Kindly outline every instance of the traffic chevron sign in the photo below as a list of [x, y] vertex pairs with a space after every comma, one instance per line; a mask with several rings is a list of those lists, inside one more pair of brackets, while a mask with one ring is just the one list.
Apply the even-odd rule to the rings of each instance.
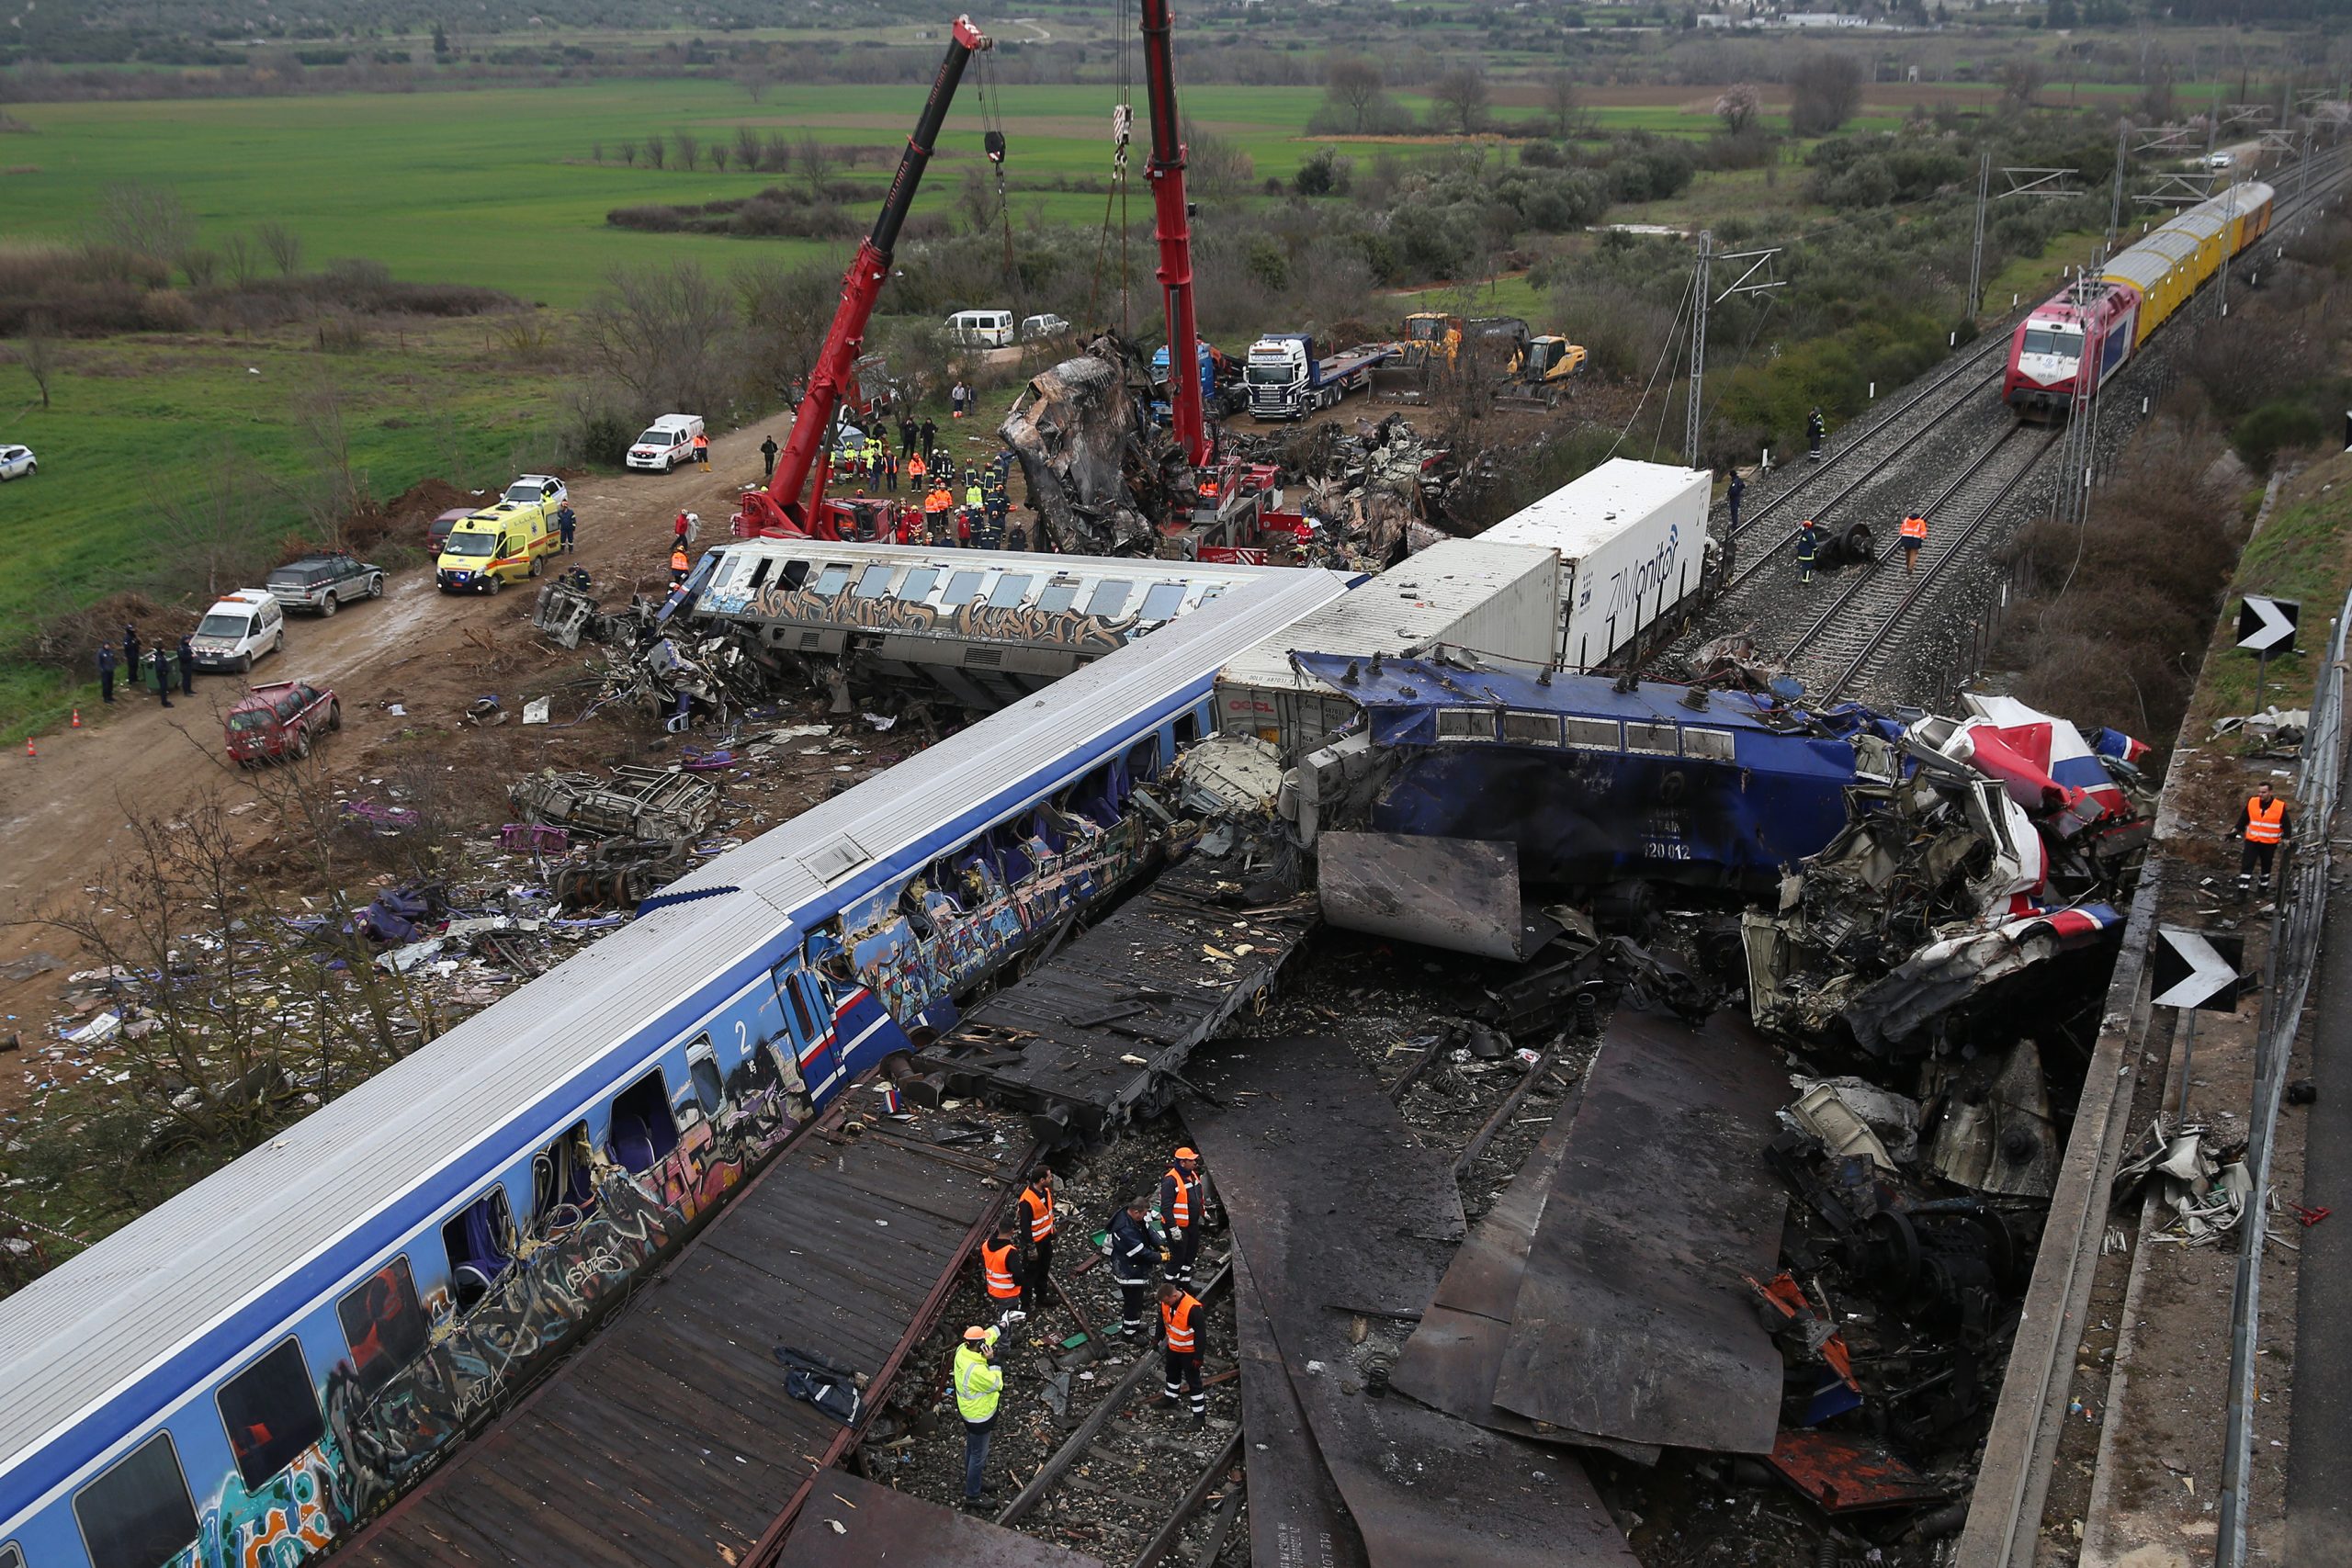
[[2243, 988], [2244, 938], [2159, 926], [2152, 961], [2152, 1001], [2154, 1005], [2233, 1013]]
[[2293, 651], [2300, 610], [2299, 602], [2246, 593], [2243, 599], [2237, 621], [2238, 649], [2267, 656], [2277, 656]]

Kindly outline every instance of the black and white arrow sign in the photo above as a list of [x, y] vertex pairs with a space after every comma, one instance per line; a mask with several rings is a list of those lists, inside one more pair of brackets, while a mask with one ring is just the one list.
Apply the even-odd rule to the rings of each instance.
[[2300, 602], [2247, 594], [2243, 599], [2237, 623], [2238, 649], [2275, 657], [2293, 651], [2300, 610]]
[[2234, 1012], [2243, 987], [2244, 937], [2213, 934], [2177, 928], [2159, 927], [2153, 956], [2152, 1000], [2154, 1005], [2226, 1012]]

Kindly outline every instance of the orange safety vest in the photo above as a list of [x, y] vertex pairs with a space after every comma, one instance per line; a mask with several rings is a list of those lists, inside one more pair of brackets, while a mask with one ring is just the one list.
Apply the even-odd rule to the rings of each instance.
[[1173, 1201], [1166, 1219], [1168, 1224], [1182, 1228], [1189, 1228], [1191, 1216], [1191, 1183], [1179, 1168], [1171, 1167], [1166, 1174], [1175, 1183]]
[[691, 563], [687, 555], [683, 549], [673, 551], [670, 563], [673, 570], [683, 573], [688, 570]]
[[1201, 1304], [1196, 1298], [1188, 1293], [1182, 1296], [1172, 1308], [1163, 1302], [1160, 1310], [1166, 1335], [1166, 1348], [1171, 1354], [1193, 1354], [1199, 1346], [1193, 1317]]
[[951, 503], [949, 496], [943, 491], [934, 490], [927, 493], [923, 504], [923, 510], [928, 513], [935, 513], [946, 510]]
[[2274, 797], [2266, 809], [2258, 795], [2249, 797], [2245, 839], [2250, 844], [2276, 845], [2281, 841], [2285, 803], [2283, 799]]
[[920, 452], [910, 454], [906, 461], [906, 471], [910, 477], [918, 479], [925, 477], [928, 471], [926, 463]]
[[1022, 1293], [1011, 1272], [1011, 1260], [1013, 1244], [1008, 1241], [1001, 1245], [984, 1244], [981, 1252], [986, 1286], [989, 1296], [998, 1299], [1017, 1298]]
[[1051, 1201], [1039, 1194], [1034, 1187], [1027, 1187], [1020, 1195], [1018, 1201], [1029, 1213], [1030, 1236], [1033, 1243], [1045, 1241], [1054, 1234], [1055, 1226], [1054, 1206]]
[[1923, 516], [1913, 514], [1904, 518], [1899, 531], [1902, 537], [1925, 541], [1928, 530], [1927, 522]]

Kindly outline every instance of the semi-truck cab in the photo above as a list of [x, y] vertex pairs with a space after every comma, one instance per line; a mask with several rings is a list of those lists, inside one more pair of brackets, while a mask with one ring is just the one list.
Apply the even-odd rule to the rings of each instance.
[[[1200, 389], [1204, 411], [1219, 418], [1238, 411], [1245, 398], [1238, 367], [1222, 352], [1205, 342], [1197, 344]], [[1152, 415], [1155, 422], [1164, 425], [1172, 418], [1169, 392], [1170, 351], [1164, 344], [1155, 352], [1150, 369], [1153, 392]]]
[[1250, 350], [1245, 372], [1251, 412], [1257, 420], [1295, 420], [1317, 410], [1334, 405], [1349, 393], [1366, 386], [1371, 369], [1398, 352], [1394, 344], [1362, 345], [1319, 358], [1311, 334], [1283, 333], [1261, 337]]

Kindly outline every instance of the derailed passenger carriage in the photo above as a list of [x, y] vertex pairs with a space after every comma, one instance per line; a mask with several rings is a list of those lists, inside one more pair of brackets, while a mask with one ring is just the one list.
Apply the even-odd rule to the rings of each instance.
[[0, 1564], [19, 1568], [288, 1565], [332, 1546], [423, 1476], [534, 1381], [855, 1075], [953, 1017], [956, 998], [1145, 870], [1158, 845], [1138, 794], [1209, 721], [1208, 682], [1216, 667], [1343, 591], [1329, 573], [1291, 570], [1240, 584], [1208, 609], [948, 739], [699, 870], [647, 902], [637, 920], [0, 1303]]

